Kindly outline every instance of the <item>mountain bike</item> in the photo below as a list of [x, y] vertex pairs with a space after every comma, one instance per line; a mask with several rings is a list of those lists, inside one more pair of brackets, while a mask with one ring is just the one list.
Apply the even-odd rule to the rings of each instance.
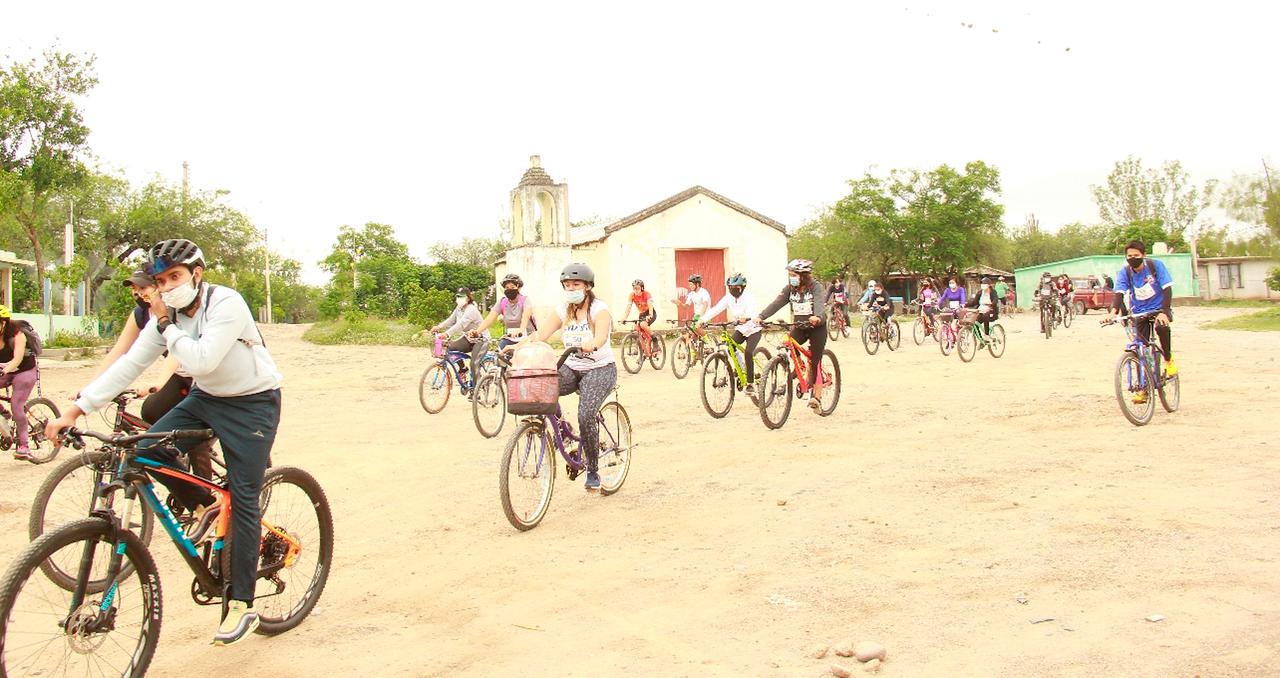
[[[1123, 316], [1102, 321], [1103, 326], [1120, 321], [1124, 326], [1129, 340], [1116, 366], [1114, 381], [1116, 399], [1124, 416], [1135, 426], [1144, 426], [1152, 420], [1155, 409], [1155, 398], [1158, 394], [1161, 405], [1168, 412], [1173, 413], [1180, 407], [1180, 375], [1168, 376], [1161, 365], [1162, 352], [1148, 340], [1144, 340], [1137, 331], [1138, 323], [1153, 323], [1160, 310], [1146, 313]], [[1155, 328], [1151, 327], [1147, 334], [1151, 336]]]
[[[586, 460], [578, 446], [569, 447], [582, 441], [557, 403], [555, 414], [523, 417], [507, 443], [500, 464], [499, 487], [501, 504], [505, 515], [512, 526], [521, 531], [527, 531], [537, 526], [545, 516], [553, 493], [558, 452], [566, 465], [566, 472], [571, 482], [586, 471]], [[601, 494], [607, 496], [619, 491], [629, 472], [633, 447], [631, 423], [624, 408], [616, 399], [617, 389], [615, 385], [613, 399], [603, 403], [597, 414], [597, 421], [600, 428], [598, 465], [601, 483]], [[570, 348], [561, 355], [556, 369], [578, 349]]]
[[[476, 375], [469, 375], [466, 368], [470, 358], [470, 353], [461, 351], [444, 350], [442, 355], [437, 355], [435, 361], [425, 369], [420, 379], [419, 390], [420, 402], [425, 411], [431, 414], [439, 413], [446, 406], [449, 399], [453, 383], [457, 382], [461, 395], [469, 397]], [[491, 351], [486, 351], [476, 365], [476, 371], [483, 373], [497, 368], [497, 354]]]
[[1039, 306], [1041, 330], [1046, 339], [1051, 338], [1054, 327], [1057, 321], [1057, 301], [1050, 295], [1045, 295], [1041, 294], [1039, 301]]
[[874, 356], [882, 342], [892, 351], [900, 347], [901, 337], [901, 330], [897, 319], [892, 317], [887, 322], [873, 309], [862, 309], [863, 318], [862, 333], [862, 342], [867, 353]]
[[[743, 358], [746, 354], [746, 346], [733, 340], [734, 323], [708, 323], [708, 327], [720, 329], [720, 334], [715, 337], [716, 348], [704, 365], [701, 383], [701, 397], [705, 410], [714, 418], [723, 418], [731, 410], [736, 391], [746, 391], [754, 404], [758, 406], [758, 395], [753, 392], [756, 384], [748, 383]], [[758, 346], [750, 358], [754, 364], [754, 372], [758, 381], [771, 357], [767, 348]]]
[[[761, 376], [757, 396], [762, 420], [769, 429], [778, 429], [784, 424], [790, 413], [794, 394], [806, 395], [812, 390], [808, 380], [809, 361], [813, 359], [810, 351], [786, 333], [777, 346], [778, 352], [765, 367]], [[818, 372], [824, 387], [823, 401], [816, 411], [820, 416], [829, 416], [835, 409], [840, 397], [841, 380], [838, 361], [832, 351], [824, 350]], [[799, 326], [791, 323], [765, 323], [770, 326], [790, 329]]]
[[[0, 581], [0, 676], [111, 673], [130, 676], [143, 676], [156, 650], [163, 616], [160, 578], [151, 551], [129, 527], [139, 496], [157, 516], [195, 577], [189, 590], [196, 604], [224, 606], [230, 580], [231, 547], [229, 511], [220, 511], [207, 536], [191, 541], [157, 495], [148, 471], [216, 493], [226, 508], [232, 505], [228, 488], [138, 454], [137, 444], [145, 439], [170, 447], [180, 440], [209, 439], [213, 432], [204, 430], [109, 435], [73, 428], [64, 433], [63, 443], [83, 447], [85, 437], [96, 438], [111, 455], [110, 481], [97, 490], [103, 500], [93, 516], [68, 523], [40, 537], [17, 555]], [[332, 562], [333, 523], [326, 495], [312, 476], [295, 467], [273, 467], [266, 472], [260, 497], [262, 534], [257, 559], [255, 608], [260, 617], [259, 634], [274, 635], [295, 628], [312, 611], [325, 586]], [[50, 580], [39, 571], [48, 559], [77, 563], [71, 581]]]
[[[45, 437], [45, 427], [48, 422], [56, 419], [61, 415], [55, 404], [42, 396], [39, 376], [37, 372], [36, 397], [28, 399], [23, 409], [27, 417], [28, 455], [25, 460], [37, 465], [49, 462], [58, 455], [59, 447]], [[16, 445], [18, 437], [17, 423], [11, 412], [12, 402], [12, 386], [5, 386], [0, 397], [0, 451], [8, 451]]]
[[843, 302], [836, 306], [834, 305], [826, 321], [828, 338], [833, 341], [837, 341], [841, 338], [848, 338], [851, 332], [849, 327], [847, 314]]
[[[482, 372], [470, 396], [473, 420], [478, 431], [486, 438], [496, 437], [502, 429], [507, 418], [507, 396], [506, 371], [510, 366], [511, 355], [507, 352], [500, 351], [492, 354], [495, 359], [482, 361]], [[490, 355], [486, 347], [486, 357]]]
[[976, 311], [972, 319], [966, 318], [959, 322], [958, 337], [956, 346], [957, 353], [963, 362], [971, 362], [979, 349], [986, 348], [994, 358], [1000, 358], [1004, 353], [1006, 337], [1003, 327], [997, 323], [990, 324], [990, 337], [984, 337], [979, 324], [976, 320]]
[[926, 309], [918, 302], [912, 302], [912, 305], [916, 307], [919, 314], [913, 323], [913, 339], [916, 345], [922, 345], [928, 337], [932, 337], [935, 341], [939, 341], [938, 323], [926, 313]]
[[710, 351], [703, 337], [694, 333], [690, 327], [692, 321], [667, 320], [668, 323], [678, 326], [679, 337], [673, 342], [671, 357], [671, 364], [674, 375], [679, 379], [683, 379], [688, 373], [692, 365], [704, 360]]
[[666, 357], [666, 346], [663, 338], [640, 326], [641, 320], [623, 320], [622, 325], [633, 324], [634, 328], [624, 337], [621, 343], [621, 349], [623, 366], [628, 373], [635, 374], [639, 372], [645, 361], [649, 362], [655, 370], [662, 370], [665, 365]]

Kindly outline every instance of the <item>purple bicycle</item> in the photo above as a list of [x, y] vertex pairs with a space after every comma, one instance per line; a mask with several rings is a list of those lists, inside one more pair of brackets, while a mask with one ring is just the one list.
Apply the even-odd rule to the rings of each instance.
[[[519, 530], [526, 531], [537, 526], [548, 511], [554, 487], [557, 451], [566, 464], [566, 472], [571, 481], [586, 471], [586, 460], [578, 446], [580, 438], [557, 404], [555, 414], [523, 417], [506, 445], [500, 467], [500, 494], [503, 510], [510, 523]], [[598, 463], [602, 495], [609, 495], [618, 491], [624, 483], [629, 469], [633, 445], [631, 424], [624, 408], [615, 400], [605, 401], [596, 416], [600, 427]], [[560, 365], [577, 349], [570, 349], [560, 357]]]

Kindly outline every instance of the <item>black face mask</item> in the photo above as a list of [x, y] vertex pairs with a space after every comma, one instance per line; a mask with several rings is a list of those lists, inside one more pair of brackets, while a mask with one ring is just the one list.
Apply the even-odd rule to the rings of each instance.
[[505, 297], [509, 300], [515, 300], [519, 294], [519, 290], [515, 288], [510, 289], [505, 289], [504, 292]]
[[1131, 257], [1126, 259], [1128, 264], [1134, 271], [1138, 269], [1142, 266], [1144, 262], [1144, 258], [1140, 257], [1135, 258]]
[[135, 297], [135, 301], [138, 306], [142, 308], [150, 308], [151, 303], [140, 297]]
[[744, 289], [740, 288], [735, 289], [734, 287], [730, 287], [729, 292], [735, 299], [740, 297]]

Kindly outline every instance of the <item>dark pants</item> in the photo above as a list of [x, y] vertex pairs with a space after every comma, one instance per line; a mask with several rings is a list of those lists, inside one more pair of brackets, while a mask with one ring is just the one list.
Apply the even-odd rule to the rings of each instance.
[[[197, 387], [151, 427], [151, 431], [212, 428], [221, 441], [226, 464], [231, 500], [232, 577], [229, 598], [253, 603], [261, 530], [259, 497], [281, 414], [281, 394], [279, 389], [238, 397], [214, 397], [203, 392]], [[202, 488], [157, 474], [153, 474], [158, 482], [166, 486], [172, 495], [190, 509], [209, 501], [209, 493]], [[182, 468], [182, 464], [172, 449], [138, 445], [147, 457]]]
[[576, 391], [579, 395], [578, 418], [578, 431], [580, 439], [580, 449], [584, 453], [587, 472], [598, 472], [599, 440], [599, 424], [597, 413], [610, 392], [616, 384], [617, 376], [616, 364], [612, 363], [592, 370], [576, 371], [563, 364], [559, 369], [559, 395], [566, 395]]
[[[166, 382], [161, 389], [150, 395], [144, 400], [141, 410], [142, 419], [149, 423], [156, 422], [187, 396], [193, 382], [192, 378], [181, 376], [175, 373]], [[193, 473], [205, 479], [212, 479], [212, 464], [211, 459], [213, 440], [198, 441], [187, 453]]]
[[995, 312], [988, 312], [982, 313], [980, 312], [977, 317], [976, 322], [980, 322], [982, 324], [984, 336], [990, 336], [990, 323], [997, 318]]
[[809, 363], [808, 370], [808, 382], [811, 388], [817, 382], [818, 368], [821, 361], [827, 339], [825, 328], [820, 324], [816, 327], [804, 326], [793, 328], [790, 335], [794, 340], [801, 344], [809, 341], [809, 348], [812, 358]]
[[754, 363], [753, 356], [764, 332], [757, 332], [749, 337], [744, 337], [741, 332], [735, 329], [732, 335], [732, 340], [742, 345], [745, 341], [746, 355], [744, 360], [747, 380], [749, 384], [754, 383], [755, 379], [754, 372]]
[[1137, 334], [1145, 341], [1150, 342], [1150, 335], [1151, 329], [1154, 325], [1162, 353], [1166, 362], [1172, 359], [1171, 342], [1171, 328], [1167, 325], [1162, 326], [1158, 325], [1153, 321], [1139, 323], [1137, 329]]
[[[444, 345], [446, 350], [472, 354], [471, 355], [470, 367], [473, 373], [472, 380], [474, 384], [474, 374], [476, 365], [479, 359], [483, 354], [480, 349], [486, 344], [484, 338], [473, 340], [464, 335]], [[459, 365], [460, 368], [465, 369], [466, 365]]]

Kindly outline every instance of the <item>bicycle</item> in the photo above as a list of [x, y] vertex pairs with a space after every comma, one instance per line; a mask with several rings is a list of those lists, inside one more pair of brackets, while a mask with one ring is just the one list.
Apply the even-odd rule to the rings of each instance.
[[[505, 447], [500, 465], [499, 486], [500, 498], [504, 514], [512, 526], [521, 531], [527, 531], [537, 526], [546, 515], [554, 489], [556, 460], [555, 451], [564, 461], [570, 482], [586, 471], [586, 462], [581, 450], [576, 446], [571, 453], [568, 446], [581, 440], [557, 403], [554, 414], [523, 417]], [[614, 399], [604, 402], [597, 413], [597, 421], [600, 426], [598, 467], [601, 477], [600, 494], [607, 496], [620, 490], [630, 469], [631, 452], [634, 447], [629, 417], [623, 407], [616, 399], [617, 389], [615, 385]], [[557, 364], [557, 369], [578, 349], [570, 348], [562, 354]]]
[[932, 337], [935, 341], [939, 341], [938, 323], [931, 318], [922, 304], [918, 302], [912, 302], [911, 305], [917, 308], [918, 314], [913, 324], [913, 340], [917, 346], [922, 345], [927, 338]]
[[[147, 546], [128, 528], [139, 495], [158, 517], [194, 576], [190, 592], [197, 605], [225, 605], [230, 577], [229, 511], [222, 511], [211, 527], [211, 535], [193, 542], [182, 531], [176, 519], [158, 499], [148, 471], [217, 493], [224, 507], [231, 507], [230, 491], [225, 487], [138, 454], [137, 443], [154, 439], [158, 445], [172, 445], [179, 440], [209, 439], [213, 432], [204, 430], [109, 435], [73, 428], [64, 432], [63, 443], [83, 448], [85, 436], [99, 440], [112, 456], [110, 481], [97, 491], [103, 501], [93, 516], [68, 523], [40, 537], [15, 558], [0, 581], [0, 675], [47, 675], [61, 669], [64, 674], [102, 672], [104, 666], [121, 675], [143, 676], [156, 650], [163, 616], [161, 585], [154, 558]], [[295, 467], [273, 467], [266, 472], [260, 497], [262, 534], [256, 580], [255, 608], [260, 617], [259, 634], [274, 635], [296, 628], [313, 609], [324, 589], [332, 561], [333, 523], [327, 499], [314, 477]], [[36, 574], [50, 557], [78, 563], [70, 585]]]
[[900, 326], [896, 318], [890, 318], [887, 322], [873, 309], [862, 309], [863, 320], [862, 331], [862, 340], [864, 348], [869, 355], [874, 355], [882, 342], [892, 351], [900, 347], [901, 335]]
[[704, 360], [709, 352], [703, 337], [694, 333], [690, 327], [693, 321], [687, 321], [667, 320], [670, 324], [678, 326], [679, 335], [673, 344], [671, 355], [671, 364], [674, 375], [679, 379], [684, 379], [692, 365]]
[[[721, 333], [715, 337], [716, 348], [705, 362], [701, 382], [701, 400], [708, 414], [714, 418], [723, 418], [731, 410], [736, 391], [745, 391], [749, 384], [741, 356], [746, 356], [746, 346], [733, 340], [733, 323], [710, 323], [706, 326], [720, 329]], [[757, 383], [771, 357], [770, 353], [766, 348], [758, 346], [752, 356]], [[758, 406], [758, 394], [748, 393], [753, 403]], [[717, 403], [723, 401], [723, 407], [718, 407], [711, 403], [714, 398]], [[758, 357], [763, 355], [763, 361]]]
[[953, 309], [952, 310], [940, 311], [938, 315], [937, 336], [940, 350], [943, 356], [949, 356], [952, 350], [956, 347], [959, 340], [959, 333], [956, 320], [957, 310]]
[[833, 306], [833, 308], [826, 321], [828, 338], [834, 341], [838, 341], [841, 337], [848, 338], [851, 332], [849, 327], [847, 314], [842, 305]]
[[665, 365], [666, 357], [665, 339], [651, 331], [640, 326], [641, 320], [622, 320], [622, 325], [631, 324], [636, 326], [622, 339], [621, 348], [623, 366], [628, 373], [635, 374], [639, 372], [646, 360], [650, 363], [655, 370], [661, 371]]
[[[465, 367], [470, 358], [470, 353], [452, 350], [442, 350], [441, 354], [436, 355], [437, 360], [425, 369], [420, 379], [419, 390], [420, 404], [429, 415], [439, 413], [446, 406], [450, 396], [452, 384], [456, 381], [463, 396], [469, 396], [475, 381], [474, 375], [468, 375], [464, 379]], [[476, 371], [483, 373], [487, 370], [495, 369], [497, 357], [495, 353], [487, 350], [477, 364]]]
[[1074, 310], [1072, 304], [1068, 301], [1064, 302], [1060, 298], [1057, 313], [1058, 319], [1065, 328], [1069, 328], [1074, 318]]
[[[492, 361], [486, 360], [482, 361], [482, 373], [471, 392], [471, 403], [473, 420], [478, 430], [484, 438], [495, 438], [501, 431], [506, 421], [507, 396], [506, 371], [510, 366], [511, 355], [506, 352], [496, 352]], [[486, 347], [486, 357], [491, 355]]]
[[1116, 366], [1114, 382], [1116, 399], [1125, 417], [1135, 426], [1143, 426], [1150, 422], [1154, 415], [1154, 402], [1157, 394], [1163, 408], [1170, 413], [1177, 411], [1180, 405], [1180, 381], [1178, 375], [1167, 376], [1161, 366], [1162, 352], [1137, 332], [1137, 323], [1142, 322], [1153, 323], [1160, 310], [1146, 313], [1105, 319], [1102, 323], [1105, 327], [1119, 321], [1123, 323], [1129, 340]]
[[[808, 381], [809, 361], [813, 359], [810, 352], [787, 333], [778, 344], [778, 354], [770, 360], [761, 376], [758, 393], [760, 416], [768, 429], [778, 429], [784, 424], [790, 413], [794, 392], [802, 396], [812, 390]], [[841, 383], [838, 361], [832, 351], [824, 350], [818, 372], [824, 387], [824, 401], [821, 408], [816, 410], [820, 416], [827, 416], [834, 412], [839, 400]], [[801, 325], [789, 323], [765, 323], [770, 326], [790, 329]], [[792, 389], [792, 380], [797, 385]]]
[[1057, 313], [1056, 309], [1057, 303], [1052, 296], [1041, 294], [1039, 298], [1041, 331], [1047, 339], [1051, 338], [1053, 329], [1057, 320]]
[[[28, 419], [28, 455], [25, 459], [35, 465], [44, 464], [54, 459], [58, 453], [59, 447], [45, 437], [45, 427], [48, 422], [56, 419], [61, 415], [55, 404], [42, 396], [39, 377], [37, 372], [36, 397], [28, 399], [23, 409]], [[0, 451], [8, 451], [17, 444], [18, 433], [16, 420], [11, 412], [12, 404], [12, 385], [5, 387], [0, 397], [0, 432]]]
[[976, 320], [976, 311], [973, 319], [967, 318], [959, 321], [960, 328], [956, 346], [957, 353], [963, 362], [971, 362], [979, 349], [986, 348], [993, 357], [998, 359], [1003, 355], [1005, 347], [1005, 332], [1002, 326], [997, 323], [990, 324], [990, 337], [984, 337]]

